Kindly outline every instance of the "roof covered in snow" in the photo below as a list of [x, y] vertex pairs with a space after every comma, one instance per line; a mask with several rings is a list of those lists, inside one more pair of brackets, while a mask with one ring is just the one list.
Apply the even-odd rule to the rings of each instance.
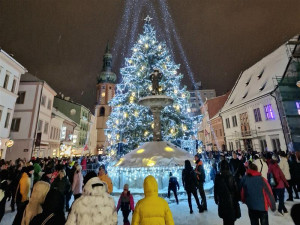
[[265, 57], [249, 68], [241, 73], [232, 90], [225, 104], [221, 111], [223, 112], [233, 107], [237, 106], [273, 91], [277, 84], [276, 77], [281, 77], [283, 76], [289, 61], [289, 58], [286, 45], [284, 44], [270, 54]]
[[123, 157], [120, 160], [115, 166], [122, 167], [148, 167], [169, 166], [184, 166], [184, 161], [187, 160], [193, 161], [193, 156], [186, 151], [177, 147], [169, 142], [161, 141], [157, 142], [148, 142], [136, 149], [127, 154]]

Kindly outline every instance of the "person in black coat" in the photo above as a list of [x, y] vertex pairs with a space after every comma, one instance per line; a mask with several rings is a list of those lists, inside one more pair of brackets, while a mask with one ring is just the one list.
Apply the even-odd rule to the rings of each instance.
[[45, 201], [42, 207], [43, 210], [41, 214], [36, 215], [31, 221], [29, 225], [42, 225], [40, 224], [47, 225], [64, 225], [66, 221], [65, 222], [64, 209], [64, 199], [60, 192], [54, 189], [50, 189], [45, 199]]
[[199, 199], [197, 193], [197, 179], [195, 171], [193, 169], [189, 160], [185, 160], [185, 167], [182, 172], [182, 182], [188, 196], [188, 202], [190, 210], [191, 215], [193, 212], [191, 201], [191, 195], [192, 193], [195, 199], [200, 213], [204, 211], [204, 210], [200, 204]]
[[172, 172], [169, 173], [170, 177], [169, 179], [168, 194], [168, 198], [170, 198], [170, 191], [173, 191], [175, 199], [176, 199], [176, 203], [179, 204], [177, 194], [177, 187], [179, 191], [179, 184], [176, 177], [173, 176]]
[[9, 188], [7, 178], [8, 180], [8, 170], [5, 169], [5, 170], [0, 171], [0, 204], [0, 223], [4, 215], [5, 211], [5, 209], [6, 201], [9, 196]]
[[242, 176], [244, 176], [245, 172], [245, 169], [243, 164], [242, 161], [237, 158], [237, 155], [234, 151], [232, 154], [232, 158], [231, 158], [229, 163], [230, 165], [230, 170], [236, 181], [239, 186], [239, 183]]
[[224, 160], [220, 162], [220, 174], [217, 174], [215, 179], [214, 194], [215, 203], [218, 205], [218, 213], [219, 217], [223, 219], [223, 225], [234, 225], [236, 219], [241, 217], [240, 207], [238, 202], [239, 200], [239, 191], [235, 180], [230, 171], [228, 161]]
[[298, 163], [296, 159], [296, 155], [292, 154], [294, 155], [291, 155], [289, 161], [288, 160], [290, 170], [291, 178], [291, 187], [294, 191], [296, 196], [295, 199], [299, 199], [299, 195], [298, 193], [300, 189], [300, 163]]

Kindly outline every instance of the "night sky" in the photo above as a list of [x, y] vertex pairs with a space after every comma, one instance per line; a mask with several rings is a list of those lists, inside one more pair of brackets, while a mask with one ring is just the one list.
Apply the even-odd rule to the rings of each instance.
[[[44, 80], [58, 92], [62, 92], [76, 101], [85, 105], [93, 110], [96, 98], [96, 78], [102, 67], [102, 58], [107, 40], [116, 46], [116, 42], [125, 48], [116, 50], [113, 56], [115, 61], [113, 70], [119, 75], [119, 69], [123, 62], [124, 56], [128, 54], [130, 48], [128, 38], [122, 36], [120, 30], [125, 4], [124, 0], [30, 0], [26, 1], [18, 0], [0, 0], [0, 47], [10, 54], [33, 74]], [[191, 69], [195, 76], [196, 81], [202, 81], [204, 88], [215, 88], [220, 95], [231, 89], [240, 72], [246, 69], [266, 55], [270, 53], [293, 36], [300, 33], [300, 0], [205, 0], [168, 0], [169, 10]], [[135, 18], [140, 22], [138, 28], [134, 34], [135, 40], [142, 31], [143, 18], [148, 14], [154, 18], [153, 23], [158, 32], [160, 38], [166, 36], [159, 4], [159, 0], [132, 0], [136, 4], [127, 23], [132, 24]], [[193, 86], [187, 75], [187, 69], [184, 64], [178, 47], [174, 40], [175, 63], [182, 64], [181, 71], [185, 76], [182, 82], [189, 87]], [[138, 15], [133, 14], [140, 5], [142, 12]], [[144, 1], [148, 1], [148, 6], [142, 7]]]

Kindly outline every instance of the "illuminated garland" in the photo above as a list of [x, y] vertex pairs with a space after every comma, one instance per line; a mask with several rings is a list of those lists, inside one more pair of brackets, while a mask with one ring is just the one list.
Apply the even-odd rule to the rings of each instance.
[[139, 36], [137, 43], [132, 47], [132, 56], [125, 59], [125, 66], [120, 71], [123, 79], [121, 83], [116, 86], [116, 96], [109, 102], [113, 108], [107, 123], [106, 135], [108, 137], [110, 156], [114, 156], [117, 152], [118, 144], [121, 143], [124, 150], [124, 154], [134, 149], [141, 143], [152, 141], [153, 117], [149, 109], [138, 104], [138, 100], [142, 97], [150, 95], [152, 86], [149, 77], [155, 67], [163, 73], [163, 77], [160, 83], [163, 94], [173, 98], [174, 104], [165, 108], [161, 113], [162, 135], [164, 139], [173, 142], [177, 140], [190, 140], [196, 133], [196, 124], [200, 122], [200, 117], [191, 117], [187, 114], [191, 111], [189, 104], [189, 93], [186, 89], [186, 87], [180, 88], [180, 83], [184, 75], [178, 73], [179, 65], [175, 64], [164, 43], [156, 41], [156, 32], [149, 22], [144, 23], [144, 30], [143, 34]]

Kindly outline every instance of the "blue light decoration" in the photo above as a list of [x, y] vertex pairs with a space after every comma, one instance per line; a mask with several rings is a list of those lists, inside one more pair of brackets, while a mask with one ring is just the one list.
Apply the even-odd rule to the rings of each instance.
[[265, 106], [264, 107], [266, 118], [266, 120], [275, 120], [275, 117], [274, 112], [272, 108], [272, 106], [273, 105], [269, 104]]
[[296, 101], [296, 107], [298, 114], [299, 116], [300, 114], [300, 101]]
[[178, 140], [191, 140], [196, 138], [196, 124], [200, 122], [202, 116], [197, 116], [193, 117], [189, 116], [190, 109], [189, 102], [189, 93], [185, 87], [181, 88], [180, 85], [183, 75], [178, 72], [180, 66], [174, 63], [172, 55], [169, 52], [165, 42], [159, 42], [156, 38], [156, 32], [150, 22], [148, 17], [143, 27], [143, 34], [139, 35], [137, 42], [132, 47], [132, 54], [130, 58], [125, 58], [125, 65], [120, 71], [122, 78], [122, 82], [116, 86], [116, 95], [109, 103], [112, 107], [112, 111], [107, 123], [106, 136], [107, 134], [109, 144], [108, 151], [111, 157], [120, 156], [136, 148], [142, 143], [152, 141], [153, 117], [149, 109], [138, 104], [138, 99], [151, 95], [152, 84], [149, 76], [156, 67], [164, 75], [160, 83], [161, 86], [160, 91], [164, 94], [174, 99], [173, 105], [167, 107], [163, 110], [161, 115], [162, 133], [163, 139], [174, 143]]
[[[157, 179], [158, 183], [158, 187], [162, 192], [166, 192], [168, 187], [169, 181], [169, 172], [173, 172], [173, 176], [177, 177], [179, 183], [182, 188], [182, 171], [184, 167], [180, 166], [171, 166], [173, 167], [165, 166], [160, 166], [138, 167], [120, 167], [108, 165], [107, 169], [114, 185], [118, 189], [122, 189], [123, 185], [127, 183], [132, 188], [139, 189], [143, 189], [143, 182], [145, 178], [149, 175], [153, 176]], [[206, 183], [211, 182], [210, 173], [212, 166], [208, 161], [203, 164], [206, 176]]]

